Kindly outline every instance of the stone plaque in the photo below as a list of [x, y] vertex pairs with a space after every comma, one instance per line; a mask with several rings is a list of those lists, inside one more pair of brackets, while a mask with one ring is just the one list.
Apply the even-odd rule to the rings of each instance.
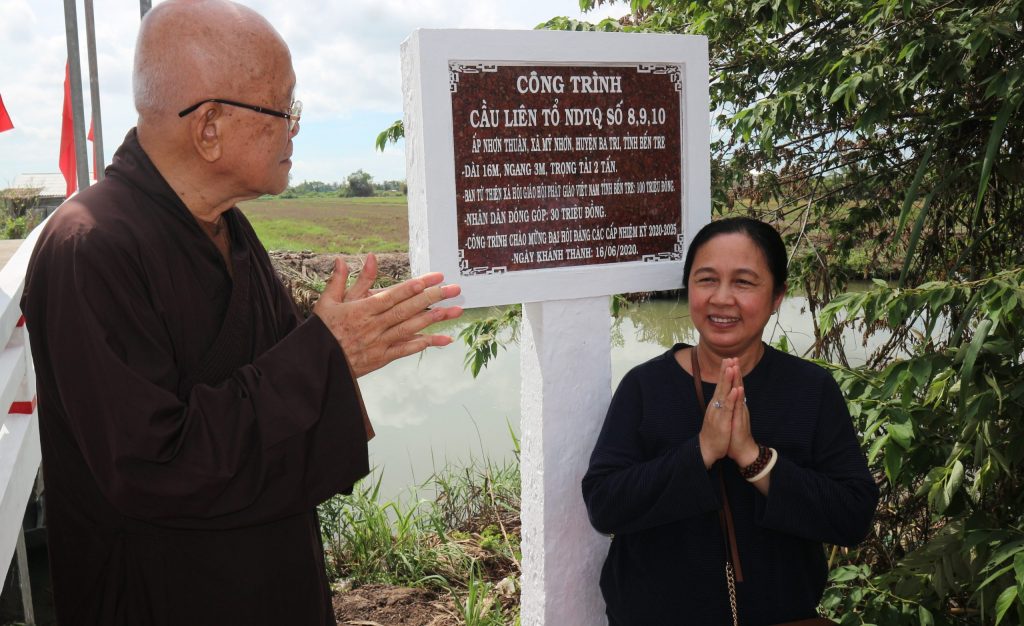
[[682, 93], [681, 66], [672, 64], [586, 65], [531, 65], [452, 61], [450, 68], [460, 272], [465, 275], [632, 261], [660, 261], [680, 259], [683, 248], [681, 216], [682, 169], [681, 108]]
[[679, 288], [688, 239], [710, 218], [709, 116], [707, 41], [704, 37], [650, 34], [536, 31], [416, 30], [402, 46], [410, 236], [409, 253], [413, 272], [439, 271], [464, 288], [458, 304], [469, 307], [580, 298], [621, 293]]

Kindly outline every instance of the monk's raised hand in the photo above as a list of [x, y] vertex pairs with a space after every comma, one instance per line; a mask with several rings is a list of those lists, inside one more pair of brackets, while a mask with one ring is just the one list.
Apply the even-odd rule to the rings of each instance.
[[376, 261], [368, 257], [367, 262], [355, 284], [346, 290], [348, 268], [341, 259], [336, 260], [334, 273], [313, 310], [330, 330], [341, 346], [355, 375], [360, 376], [373, 371], [397, 359], [417, 353], [431, 346], [445, 346], [453, 341], [448, 335], [420, 334], [422, 330], [434, 323], [459, 317], [462, 312], [461, 307], [427, 307], [460, 294], [458, 285], [442, 285], [443, 277], [440, 273], [426, 274], [380, 290], [370, 291], [376, 272]]
[[[372, 286], [376, 279], [378, 271], [378, 267], [374, 253], [369, 253], [367, 256], [356, 280], [352, 285], [345, 288], [343, 301], [348, 302], [364, 298], [373, 293]], [[342, 286], [346, 286], [350, 270], [344, 260], [336, 258], [334, 274], [341, 270]]]

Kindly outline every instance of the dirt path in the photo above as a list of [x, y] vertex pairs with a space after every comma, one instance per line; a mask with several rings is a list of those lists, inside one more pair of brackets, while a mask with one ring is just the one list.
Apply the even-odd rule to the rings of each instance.
[[334, 610], [339, 626], [456, 626], [459, 622], [451, 608], [451, 601], [446, 602], [436, 593], [430, 590], [382, 585], [366, 585], [356, 589], [336, 592], [333, 599]]

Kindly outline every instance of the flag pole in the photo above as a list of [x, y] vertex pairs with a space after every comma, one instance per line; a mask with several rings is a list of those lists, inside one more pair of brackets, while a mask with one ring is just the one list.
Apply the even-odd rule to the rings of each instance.
[[97, 180], [102, 180], [104, 176], [104, 167], [105, 163], [98, 75], [98, 71], [93, 4], [93, 0], [84, 0], [86, 24], [88, 58], [91, 96], [92, 114], [93, 145], [94, 161], [93, 166], [95, 174]]
[[74, 131], [78, 186], [79, 191], [89, 187], [88, 161], [86, 147], [82, 91], [82, 79], [81, 75], [76, 0], [64, 0], [65, 18], [69, 71], [71, 86], [73, 127]]

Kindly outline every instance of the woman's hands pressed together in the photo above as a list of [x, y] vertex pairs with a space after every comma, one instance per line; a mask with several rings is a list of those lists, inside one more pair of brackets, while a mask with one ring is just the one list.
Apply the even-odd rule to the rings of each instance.
[[714, 394], [707, 407], [699, 437], [699, 444], [705, 467], [710, 468], [719, 459], [727, 457], [731, 459], [740, 467], [745, 467], [754, 462], [758, 455], [758, 446], [751, 433], [750, 416], [746, 403], [739, 360], [735, 358], [722, 359], [719, 381]]

